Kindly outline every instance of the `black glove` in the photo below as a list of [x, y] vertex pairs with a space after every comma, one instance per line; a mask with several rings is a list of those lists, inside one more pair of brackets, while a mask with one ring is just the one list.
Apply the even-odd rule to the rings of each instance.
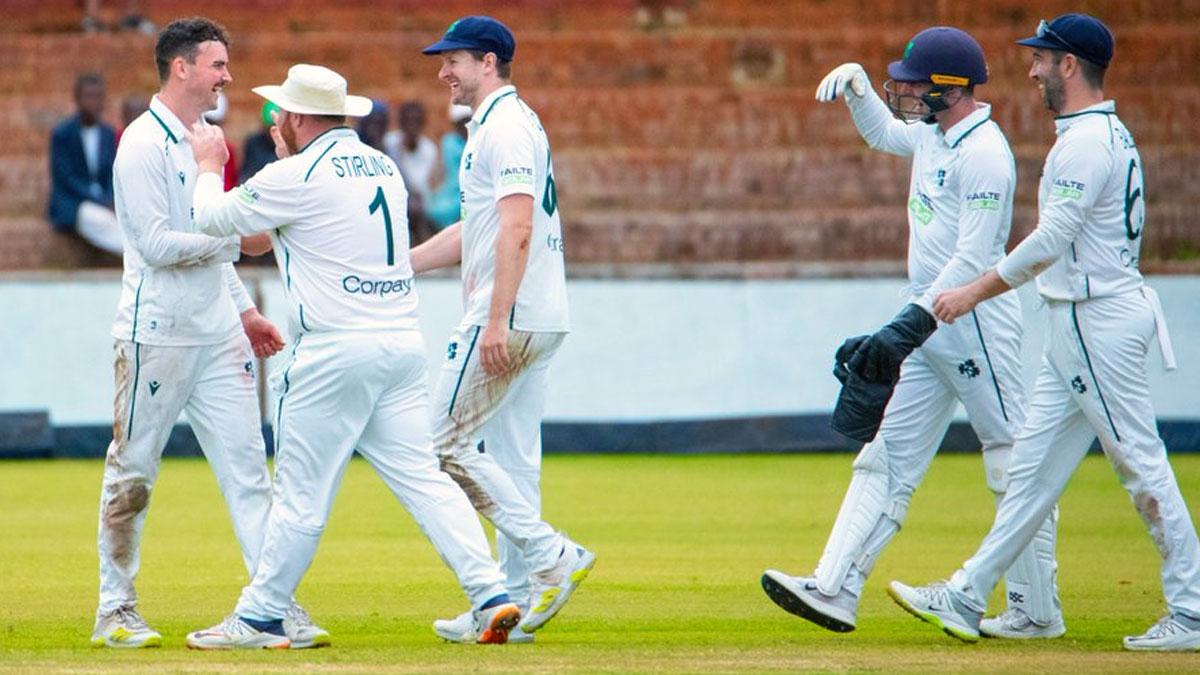
[[893, 384], [898, 380], [901, 363], [937, 329], [937, 321], [933, 316], [918, 305], [910, 303], [890, 322], [862, 343], [847, 362], [847, 367], [868, 381]]
[[856, 352], [860, 345], [870, 337], [869, 335], [861, 335], [846, 339], [838, 349], [835, 354], [835, 361], [833, 369], [833, 373], [840, 383], [844, 385], [846, 384], [849, 371], [847, 364], [851, 357]]
[[877, 433], [882, 421], [886, 407], [894, 391], [894, 383], [886, 382], [872, 382], [863, 378], [853, 371], [848, 371], [845, 375], [846, 379], [840, 392], [830, 422], [831, 428], [848, 437], [862, 443], [870, 443]]

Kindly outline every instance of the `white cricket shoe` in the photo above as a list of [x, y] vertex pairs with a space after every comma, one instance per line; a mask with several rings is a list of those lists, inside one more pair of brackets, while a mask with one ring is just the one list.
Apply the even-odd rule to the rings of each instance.
[[521, 610], [515, 603], [510, 602], [497, 605], [486, 609], [474, 610], [472, 614], [475, 637], [474, 642], [480, 644], [503, 644], [507, 642], [510, 631], [517, 626], [521, 619]]
[[555, 565], [549, 569], [533, 573], [532, 606], [520, 627], [523, 632], [532, 633], [538, 630], [554, 617], [566, 603], [582, 581], [587, 577], [596, 560], [595, 554], [564, 537], [564, 549]]
[[330, 632], [316, 625], [305, 610], [293, 601], [282, 621], [284, 630], [290, 642], [290, 649], [301, 649], [327, 647], [331, 644]]
[[133, 606], [124, 606], [97, 616], [91, 640], [92, 645], [98, 647], [127, 648], [137, 648], [160, 647], [162, 643], [162, 635], [150, 627]]
[[1200, 630], [1185, 625], [1170, 615], [1166, 615], [1141, 635], [1124, 637], [1123, 645], [1126, 650], [1145, 651], [1200, 651]]
[[[478, 642], [478, 632], [473, 611], [466, 611], [453, 619], [445, 620], [435, 620], [433, 624], [435, 633], [444, 640], [456, 643], [470, 644]], [[535, 635], [525, 632], [517, 626], [509, 630], [506, 642], [510, 644], [532, 643]]]
[[235, 614], [231, 614], [220, 623], [208, 629], [192, 632], [187, 635], [186, 642], [188, 648], [202, 650], [259, 649], [289, 649], [290, 641], [286, 635], [261, 631], [251, 626]]
[[930, 624], [937, 626], [949, 635], [966, 642], [977, 642], [980, 636], [979, 627], [982, 613], [970, 609], [945, 582], [938, 582], [925, 586], [911, 587], [897, 581], [891, 581], [886, 590], [896, 603], [911, 614]]
[[1058, 638], [1064, 635], [1066, 631], [1065, 624], [1061, 615], [1057, 616], [1051, 623], [1044, 625], [1036, 623], [1021, 609], [1014, 607], [1008, 609], [998, 616], [984, 619], [980, 622], [979, 631], [982, 636], [993, 638], [1020, 639], [1049, 639]]
[[842, 588], [836, 596], [827, 596], [819, 590], [814, 577], [793, 577], [775, 569], [769, 569], [764, 572], [761, 578], [762, 587], [772, 601], [785, 610], [831, 631], [843, 633], [853, 631], [856, 626], [856, 616], [858, 597]]

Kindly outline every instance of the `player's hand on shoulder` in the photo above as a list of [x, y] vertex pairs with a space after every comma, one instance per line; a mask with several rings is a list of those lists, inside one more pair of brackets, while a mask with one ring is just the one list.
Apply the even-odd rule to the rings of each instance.
[[241, 318], [244, 331], [251, 344], [252, 349], [257, 357], [264, 358], [271, 356], [281, 351], [285, 344], [277, 328], [256, 309], [252, 307], [241, 314]]
[[835, 68], [824, 77], [818, 86], [816, 93], [816, 100], [820, 102], [831, 102], [840, 97], [846, 96], [848, 91], [857, 98], [865, 95], [870, 85], [868, 76], [862, 66], [856, 63], [845, 63]]

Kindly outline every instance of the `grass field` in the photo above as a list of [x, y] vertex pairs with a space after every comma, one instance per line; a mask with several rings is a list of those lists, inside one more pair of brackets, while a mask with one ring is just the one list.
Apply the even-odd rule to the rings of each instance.
[[[772, 566], [796, 573], [810, 569], [819, 554], [849, 477], [849, 456], [661, 457], [549, 457], [545, 469], [546, 517], [598, 552], [597, 566], [574, 600], [538, 636], [538, 644], [486, 647], [443, 644], [432, 635], [430, 621], [465, 610], [465, 599], [431, 547], [364, 462], [351, 465], [319, 552], [297, 596], [335, 639], [331, 649], [282, 653], [198, 653], [183, 648], [184, 633], [215, 623], [231, 610], [245, 575], [215, 482], [202, 460], [167, 460], [153, 497], [139, 581], [142, 614], [166, 637], [163, 649], [130, 652], [92, 649], [88, 644], [96, 598], [95, 528], [101, 461], [0, 462], [0, 506], [7, 524], [0, 545], [0, 671], [148, 672], [179, 671], [219, 672], [309, 669], [315, 672], [608, 671], [1002, 671], [1006, 672], [1197, 671], [1200, 654], [1137, 654], [1120, 652], [1120, 636], [1144, 630], [1163, 610], [1156, 551], [1114, 475], [1103, 458], [1088, 458], [1061, 503], [1060, 582], [1068, 626], [1067, 637], [1052, 642], [960, 644], [907, 616], [886, 597], [882, 587], [892, 578], [918, 583], [946, 576], [973, 550], [990, 523], [993, 509], [976, 455], [937, 458], [910, 511], [906, 527], [884, 554], [866, 590], [856, 633], [829, 634], [776, 608], [759, 589], [759, 573]], [[1200, 457], [1182, 456], [1172, 462], [1193, 509], [1200, 500]]]

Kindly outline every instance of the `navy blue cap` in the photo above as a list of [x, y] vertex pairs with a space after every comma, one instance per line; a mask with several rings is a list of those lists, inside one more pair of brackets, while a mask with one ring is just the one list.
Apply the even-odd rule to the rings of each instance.
[[511, 31], [501, 22], [493, 18], [485, 16], [469, 16], [458, 19], [450, 25], [441, 40], [425, 48], [422, 53], [428, 55], [463, 49], [495, 53], [500, 61], [512, 61], [515, 51], [515, 40]]
[[941, 26], [928, 28], [915, 35], [906, 46], [902, 59], [888, 64], [887, 73], [893, 80], [903, 82], [930, 82], [936, 85], [963, 86], [985, 83], [988, 78], [988, 71], [983, 51], [977, 41], [967, 33], [957, 28]]
[[1107, 26], [1100, 20], [1088, 14], [1070, 13], [1059, 16], [1050, 22], [1041, 21], [1034, 37], [1018, 40], [1017, 44], [1030, 47], [1063, 51], [1073, 54], [1103, 68], [1107, 68], [1112, 58], [1115, 43], [1113, 35]]

